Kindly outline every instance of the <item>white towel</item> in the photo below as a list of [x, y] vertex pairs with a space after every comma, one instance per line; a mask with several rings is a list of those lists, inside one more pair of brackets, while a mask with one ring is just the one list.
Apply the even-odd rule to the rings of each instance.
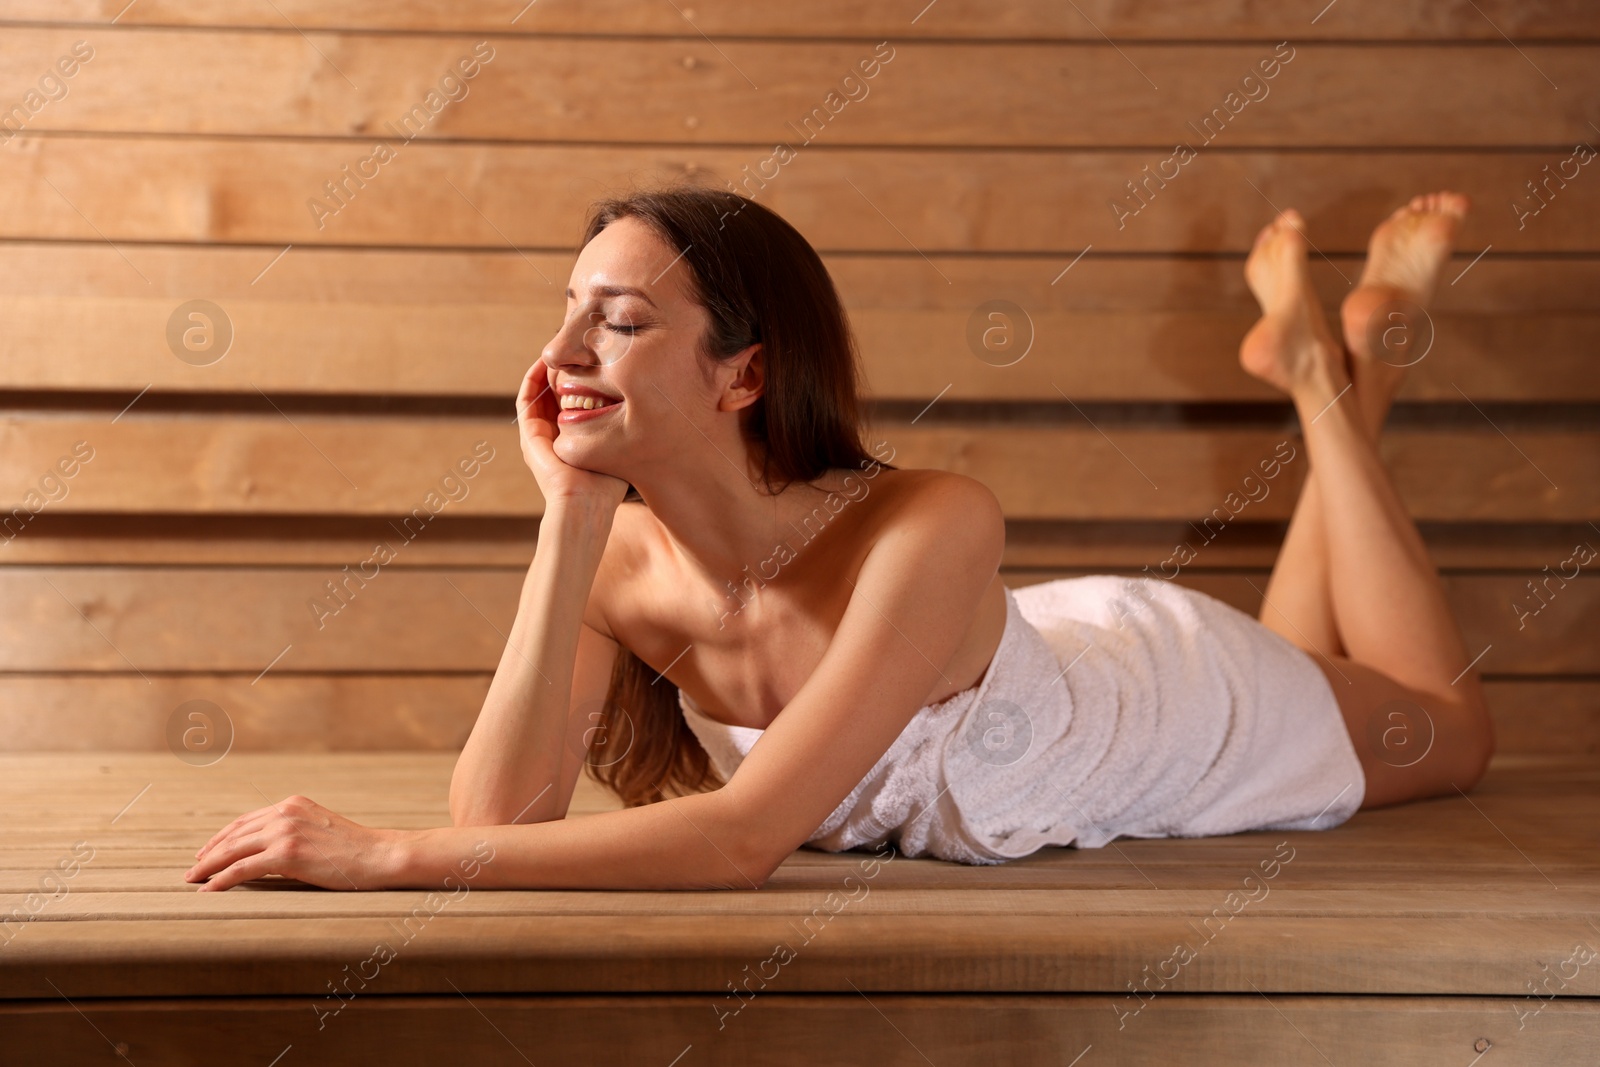
[[[978, 685], [922, 710], [807, 843], [830, 852], [894, 842], [906, 856], [930, 855], [966, 863], [997, 863], [1052, 846], [1101, 847], [1118, 837], [1197, 837], [1260, 829], [1328, 829], [1345, 821], [1360, 807], [1365, 777], [1328, 681], [1309, 655], [1249, 616], [1207, 595], [1158, 578], [1092, 577], [1056, 580], [1006, 592], [1007, 620], [994, 660]], [[764, 732], [711, 721], [682, 693], [684, 717], [726, 780]]]

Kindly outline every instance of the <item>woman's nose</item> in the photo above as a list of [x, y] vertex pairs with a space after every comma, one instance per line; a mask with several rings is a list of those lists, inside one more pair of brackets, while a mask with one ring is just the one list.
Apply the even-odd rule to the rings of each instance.
[[596, 339], [593, 335], [595, 327], [575, 318], [565, 323], [543, 350], [540, 357], [551, 367], [567, 365], [592, 365], [599, 362], [598, 356], [591, 346]]

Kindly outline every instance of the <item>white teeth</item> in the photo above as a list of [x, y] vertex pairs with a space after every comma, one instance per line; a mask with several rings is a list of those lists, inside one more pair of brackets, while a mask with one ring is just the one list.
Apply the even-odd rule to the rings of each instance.
[[582, 409], [586, 410], [608, 405], [617, 401], [604, 401], [592, 396], [584, 396], [569, 394], [560, 397], [560, 406], [562, 410], [577, 409]]

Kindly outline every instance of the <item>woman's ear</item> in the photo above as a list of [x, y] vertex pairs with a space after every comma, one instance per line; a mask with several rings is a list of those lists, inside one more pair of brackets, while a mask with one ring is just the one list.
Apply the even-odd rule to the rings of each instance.
[[734, 372], [733, 377], [724, 388], [717, 410], [736, 411], [751, 405], [764, 394], [764, 361], [762, 345], [758, 342], [731, 359], [722, 363], [723, 368]]

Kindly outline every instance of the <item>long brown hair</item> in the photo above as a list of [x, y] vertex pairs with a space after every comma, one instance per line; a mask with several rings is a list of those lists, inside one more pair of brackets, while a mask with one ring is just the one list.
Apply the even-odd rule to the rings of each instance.
[[[672, 249], [681, 250], [692, 298], [708, 311], [711, 322], [699, 349], [708, 361], [725, 361], [757, 342], [762, 343], [765, 377], [764, 394], [742, 412], [743, 436], [761, 455], [763, 485], [774, 494], [796, 481], [809, 482], [835, 468], [893, 467], [869, 455], [860, 440], [860, 352], [833, 282], [816, 251], [789, 223], [767, 208], [732, 191], [682, 185], [602, 200], [591, 206], [578, 251], [611, 223], [630, 216], [648, 224]], [[588, 758], [588, 773], [630, 808], [724, 784], [680, 713], [677, 688], [623, 646], [619, 651], [591, 754], [603, 743], [624, 747], [624, 756], [603, 764]], [[625, 500], [641, 499], [631, 485]]]

